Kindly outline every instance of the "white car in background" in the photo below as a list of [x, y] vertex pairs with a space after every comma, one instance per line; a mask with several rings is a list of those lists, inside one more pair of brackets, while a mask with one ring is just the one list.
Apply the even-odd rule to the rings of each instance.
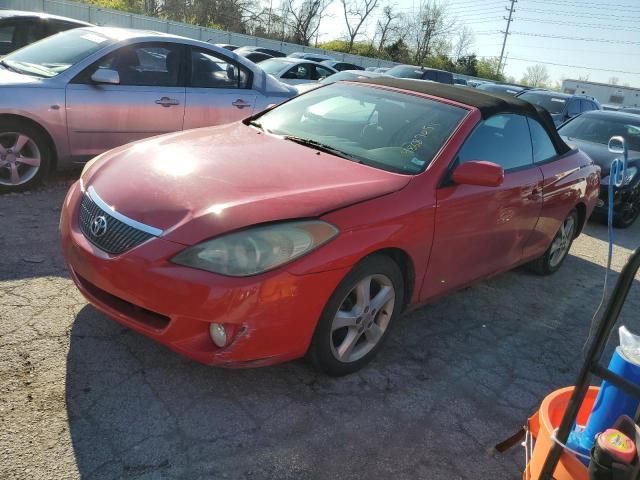
[[258, 65], [264, 71], [284, 83], [295, 85], [306, 83], [316, 82], [336, 73], [337, 70], [325, 65], [310, 60], [285, 57], [287, 58], [275, 58], [263, 61]]

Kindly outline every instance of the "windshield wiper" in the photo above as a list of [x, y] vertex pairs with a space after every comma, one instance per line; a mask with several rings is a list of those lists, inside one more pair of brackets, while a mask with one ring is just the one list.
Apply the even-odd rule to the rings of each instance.
[[17, 73], [21, 73], [20, 71], [15, 68], [11, 66], [3, 60], [0, 60], [0, 65], [9, 70]]
[[283, 138], [290, 141], [327, 153], [359, 163], [364, 163], [361, 159], [333, 147], [313, 140], [295, 136], [289, 135], [285, 135]]
[[252, 120], [248, 122], [247, 125], [253, 126], [259, 129], [264, 131], [265, 130], [261, 123], [256, 120]]

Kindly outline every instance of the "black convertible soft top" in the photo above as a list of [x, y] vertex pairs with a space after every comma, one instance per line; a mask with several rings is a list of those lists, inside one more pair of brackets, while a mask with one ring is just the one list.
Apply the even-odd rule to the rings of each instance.
[[482, 91], [469, 87], [452, 86], [445, 84], [421, 80], [405, 79], [386, 76], [357, 79], [352, 81], [401, 89], [434, 96], [447, 99], [477, 108], [480, 112], [483, 120], [499, 113], [511, 113], [529, 116], [542, 124], [553, 142], [559, 155], [563, 155], [571, 150], [558, 134], [553, 121], [548, 112], [542, 108], [512, 96], [495, 92]]

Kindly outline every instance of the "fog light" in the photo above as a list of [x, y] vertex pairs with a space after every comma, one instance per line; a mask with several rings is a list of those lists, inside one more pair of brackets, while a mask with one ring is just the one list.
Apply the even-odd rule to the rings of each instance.
[[214, 344], [221, 348], [227, 344], [227, 334], [225, 329], [222, 324], [215, 323], [211, 323], [209, 328], [209, 332], [212, 340]]

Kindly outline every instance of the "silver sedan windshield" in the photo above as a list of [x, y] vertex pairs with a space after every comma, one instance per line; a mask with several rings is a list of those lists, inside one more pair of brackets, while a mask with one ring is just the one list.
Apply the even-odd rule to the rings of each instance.
[[7, 67], [19, 73], [35, 76], [48, 78], [56, 76], [100, 49], [106, 47], [110, 43], [108, 38], [93, 31], [82, 29], [73, 29], [58, 34], [27, 46], [5, 57], [1, 62]]

